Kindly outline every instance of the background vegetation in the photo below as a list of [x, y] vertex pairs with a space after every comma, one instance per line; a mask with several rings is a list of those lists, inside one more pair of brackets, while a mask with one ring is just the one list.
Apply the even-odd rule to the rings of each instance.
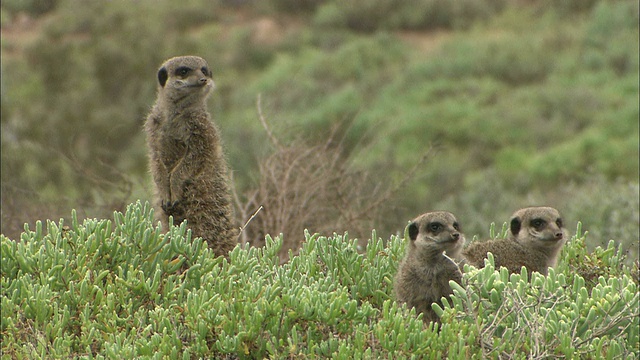
[[[25, 222], [65, 216], [75, 207], [80, 218], [106, 217], [137, 199], [150, 200], [151, 193], [142, 124], [155, 96], [155, 69], [168, 57], [186, 53], [202, 55], [212, 65], [217, 86], [209, 108], [222, 131], [235, 184], [242, 223], [255, 209], [252, 196], [265, 188], [263, 166], [280, 151], [269, 139], [259, 118], [256, 102], [261, 93], [263, 116], [287, 150], [305, 144], [310, 148], [325, 144], [340, 157], [332, 171], [357, 179], [359, 199], [379, 188], [399, 190], [387, 194], [372, 218], [352, 229], [336, 227], [346, 221], [326, 217], [340, 202], [324, 203], [323, 224], [303, 223], [293, 236], [302, 241], [302, 227], [328, 234], [349, 229], [353, 237], [366, 239], [372, 227], [385, 236], [401, 231], [408, 220], [427, 210], [446, 209], [456, 213], [469, 237], [484, 235], [490, 222], [503, 223], [517, 207], [545, 203], [563, 211], [569, 225], [582, 220], [592, 246], [615, 239], [636, 258], [639, 237], [638, 2], [629, 0], [551, 1], [390, 1], [280, 0], [158, 1], [2, 0], [1, 137], [2, 233], [17, 240]], [[276, 227], [253, 230], [257, 234], [286, 232]], [[432, 146], [434, 150], [423, 163], [419, 160]], [[326, 141], [337, 131], [336, 143]], [[257, 216], [270, 216], [270, 208]], [[323, 204], [321, 197], [310, 203]]]

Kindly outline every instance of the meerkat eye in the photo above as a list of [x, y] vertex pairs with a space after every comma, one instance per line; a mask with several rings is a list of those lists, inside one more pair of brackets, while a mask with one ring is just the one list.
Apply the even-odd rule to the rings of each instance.
[[531, 221], [531, 226], [535, 228], [537, 230], [541, 230], [539, 229], [543, 228], [546, 223], [544, 220], [540, 219], [535, 219]]
[[434, 233], [439, 232], [442, 228], [442, 224], [435, 222], [428, 224], [428, 227], [427, 227], [429, 231]]
[[458, 223], [456, 222], [454, 222], [453, 227], [455, 230], [460, 231], [460, 227]]
[[206, 76], [211, 76], [211, 74], [208, 68], [206, 67], [202, 67], [201, 69], [202, 73]]
[[558, 218], [556, 221], [557, 226], [561, 228], [563, 227], [563, 222], [561, 218]]
[[188, 75], [191, 70], [190, 68], [186, 67], [180, 67], [176, 69], [175, 74], [178, 76], [183, 77]]

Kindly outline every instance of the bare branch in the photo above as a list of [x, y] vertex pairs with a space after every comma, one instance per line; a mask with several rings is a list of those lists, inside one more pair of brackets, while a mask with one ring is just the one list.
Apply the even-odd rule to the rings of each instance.
[[257, 103], [256, 103], [258, 114], [259, 119], [262, 125], [267, 133], [267, 135], [274, 146], [279, 149], [282, 149], [282, 147], [278, 140], [273, 134], [265, 119], [262, 110], [261, 99], [261, 95], [260, 93], [257, 97]]

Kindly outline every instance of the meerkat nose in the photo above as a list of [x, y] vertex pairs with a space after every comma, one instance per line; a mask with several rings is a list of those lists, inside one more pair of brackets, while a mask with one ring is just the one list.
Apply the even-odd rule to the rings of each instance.
[[556, 239], [560, 240], [561, 239], [563, 238], [563, 233], [561, 232], [556, 232], [555, 235]]
[[202, 85], [206, 84], [208, 80], [206, 77], [201, 78], [199, 79], [199, 83]]
[[452, 237], [456, 240], [458, 240], [460, 238], [460, 234], [457, 232], [453, 233], [452, 232]]

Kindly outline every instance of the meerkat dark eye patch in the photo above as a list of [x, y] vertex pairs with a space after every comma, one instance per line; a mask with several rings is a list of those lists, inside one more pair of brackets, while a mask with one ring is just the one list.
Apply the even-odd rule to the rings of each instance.
[[513, 235], [517, 235], [519, 232], [521, 228], [521, 221], [519, 217], [515, 217], [511, 220], [510, 227], [511, 231]]
[[207, 67], [202, 67], [201, 69], [202, 73], [206, 76], [211, 77], [212, 75], [210, 71]]
[[168, 78], [168, 74], [166, 69], [163, 66], [158, 72], [158, 78], [159, 84], [163, 87], [164, 87]]
[[418, 225], [414, 222], [408, 226], [408, 234], [410, 239], [415, 241], [419, 232]]
[[460, 226], [458, 222], [454, 222], [453, 224], [453, 228], [458, 231], [460, 231]]
[[540, 230], [546, 225], [546, 221], [542, 219], [536, 218], [538, 219], [533, 219], [530, 224], [531, 224], [532, 228], [533, 226], [536, 230]]
[[174, 74], [177, 76], [183, 77], [188, 75], [191, 71], [192, 69], [188, 67], [182, 66], [176, 69]]
[[561, 218], [558, 218], [556, 221], [556, 225], [561, 228], [563, 227], [563, 222]]

